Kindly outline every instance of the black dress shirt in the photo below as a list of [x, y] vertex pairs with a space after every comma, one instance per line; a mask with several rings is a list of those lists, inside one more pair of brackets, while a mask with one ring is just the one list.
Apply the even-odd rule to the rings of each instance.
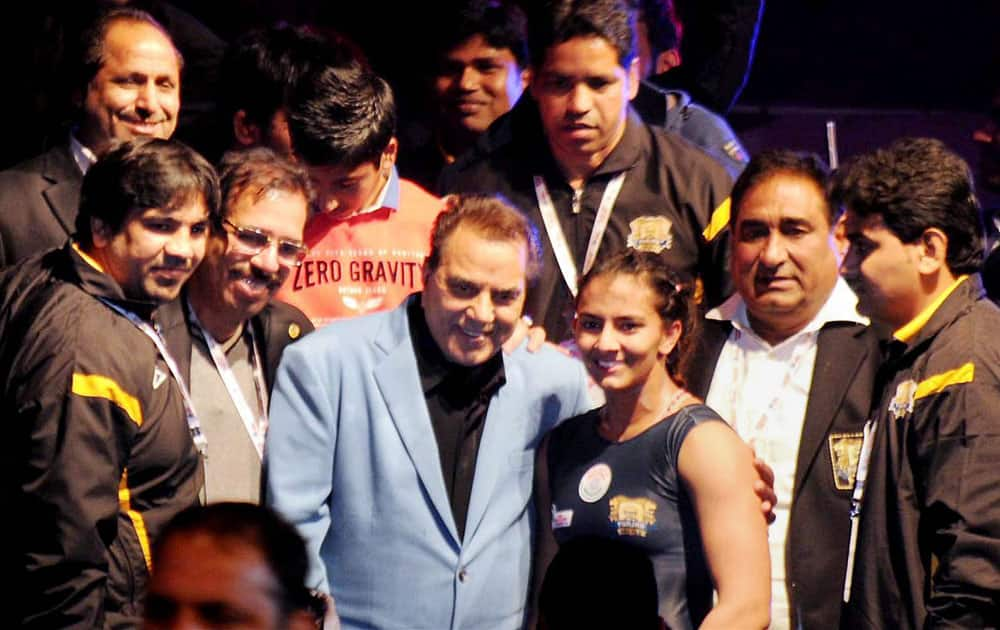
[[458, 534], [463, 538], [479, 448], [490, 400], [495, 392], [506, 382], [502, 358], [499, 352], [482, 365], [470, 367], [450, 362], [435, 342], [427, 325], [420, 299], [415, 299], [408, 306], [409, 326], [422, 388], [438, 447], [445, 487], [448, 494]]

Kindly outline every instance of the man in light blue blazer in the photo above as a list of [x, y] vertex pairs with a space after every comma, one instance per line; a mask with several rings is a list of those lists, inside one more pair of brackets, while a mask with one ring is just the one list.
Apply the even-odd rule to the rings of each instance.
[[425, 289], [394, 311], [333, 323], [285, 350], [271, 403], [270, 426], [265, 457], [267, 501], [297, 525], [307, 541], [312, 559], [311, 585], [333, 594], [344, 628], [467, 629], [516, 629], [524, 624], [531, 559], [531, 496], [535, 448], [545, 433], [563, 419], [589, 408], [583, 365], [553, 350], [500, 352], [520, 319], [528, 283], [538, 274], [540, 254], [534, 230], [521, 214], [493, 197], [460, 197], [438, 218], [424, 272]]

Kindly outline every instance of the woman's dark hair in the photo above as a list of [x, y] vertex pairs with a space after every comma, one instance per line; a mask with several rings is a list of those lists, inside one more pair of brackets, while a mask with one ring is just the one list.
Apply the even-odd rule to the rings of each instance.
[[700, 329], [700, 315], [694, 296], [694, 283], [685, 275], [671, 269], [659, 254], [629, 248], [596, 264], [581, 280], [576, 305], [579, 309], [579, 300], [586, 287], [596, 278], [611, 275], [628, 275], [638, 278], [652, 290], [656, 300], [654, 308], [666, 326], [677, 320], [683, 326], [679, 341], [667, 357], [665, 364], [669, 375], [679, 385], [684, 386], [687, 364], [697, 343]]

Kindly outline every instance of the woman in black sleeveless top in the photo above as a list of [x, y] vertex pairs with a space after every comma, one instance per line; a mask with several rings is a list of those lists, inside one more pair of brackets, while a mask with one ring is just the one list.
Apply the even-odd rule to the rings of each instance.
[[[770, 589], [766, 523], [751, 487], [755, 475], [750, 451], [721, 418], [684, 389], [681, 372], [688, 349], [694, 345], [697, 311], [689, 284], [681, 284], [654, 253], [628, 250], [596, 266], [581, 282], [573, 331], [589, 372], [606, 394], [605, 406], [567, 421], [547, 435], [540, 452], [537, 475], [539, 549], [537, 570], [541, 576], [557, 545], [584, 535], [618, 539], [643, 550], [652, 561], [657, 580], [660, 615], [672, 630], [695, 628], [766, 628], [769, 622]], [[580, 602], [579, 606], [614, 606], [613, 602]], [[713, 609], [713, 586], [719, 594]], [[627, 579], [623, 576], [606, 576], [610, 580]]]

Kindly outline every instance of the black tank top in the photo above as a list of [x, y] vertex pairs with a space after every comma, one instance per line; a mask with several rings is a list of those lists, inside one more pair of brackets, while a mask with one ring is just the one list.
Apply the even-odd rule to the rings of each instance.
[[713, 586], [705, 561], [696, 514], [677, 473], [678, 455], [684, 439], [693, 427], [704, 421], [724, 421], [712, 409], [703, 405], [693, 405], [684, 408], [626, 442], [610, 442], [598, 434], [599, 409], [568, 420], [551, 432], [547, 452], [553, 516], [552, 521], [553, 533], [559, 545], [579, 536], [598, 536], [622, 540], [645, 551], [653, 563], [660, 600], [660, 614], [672, 630], [696, 629], [711, 608]]

